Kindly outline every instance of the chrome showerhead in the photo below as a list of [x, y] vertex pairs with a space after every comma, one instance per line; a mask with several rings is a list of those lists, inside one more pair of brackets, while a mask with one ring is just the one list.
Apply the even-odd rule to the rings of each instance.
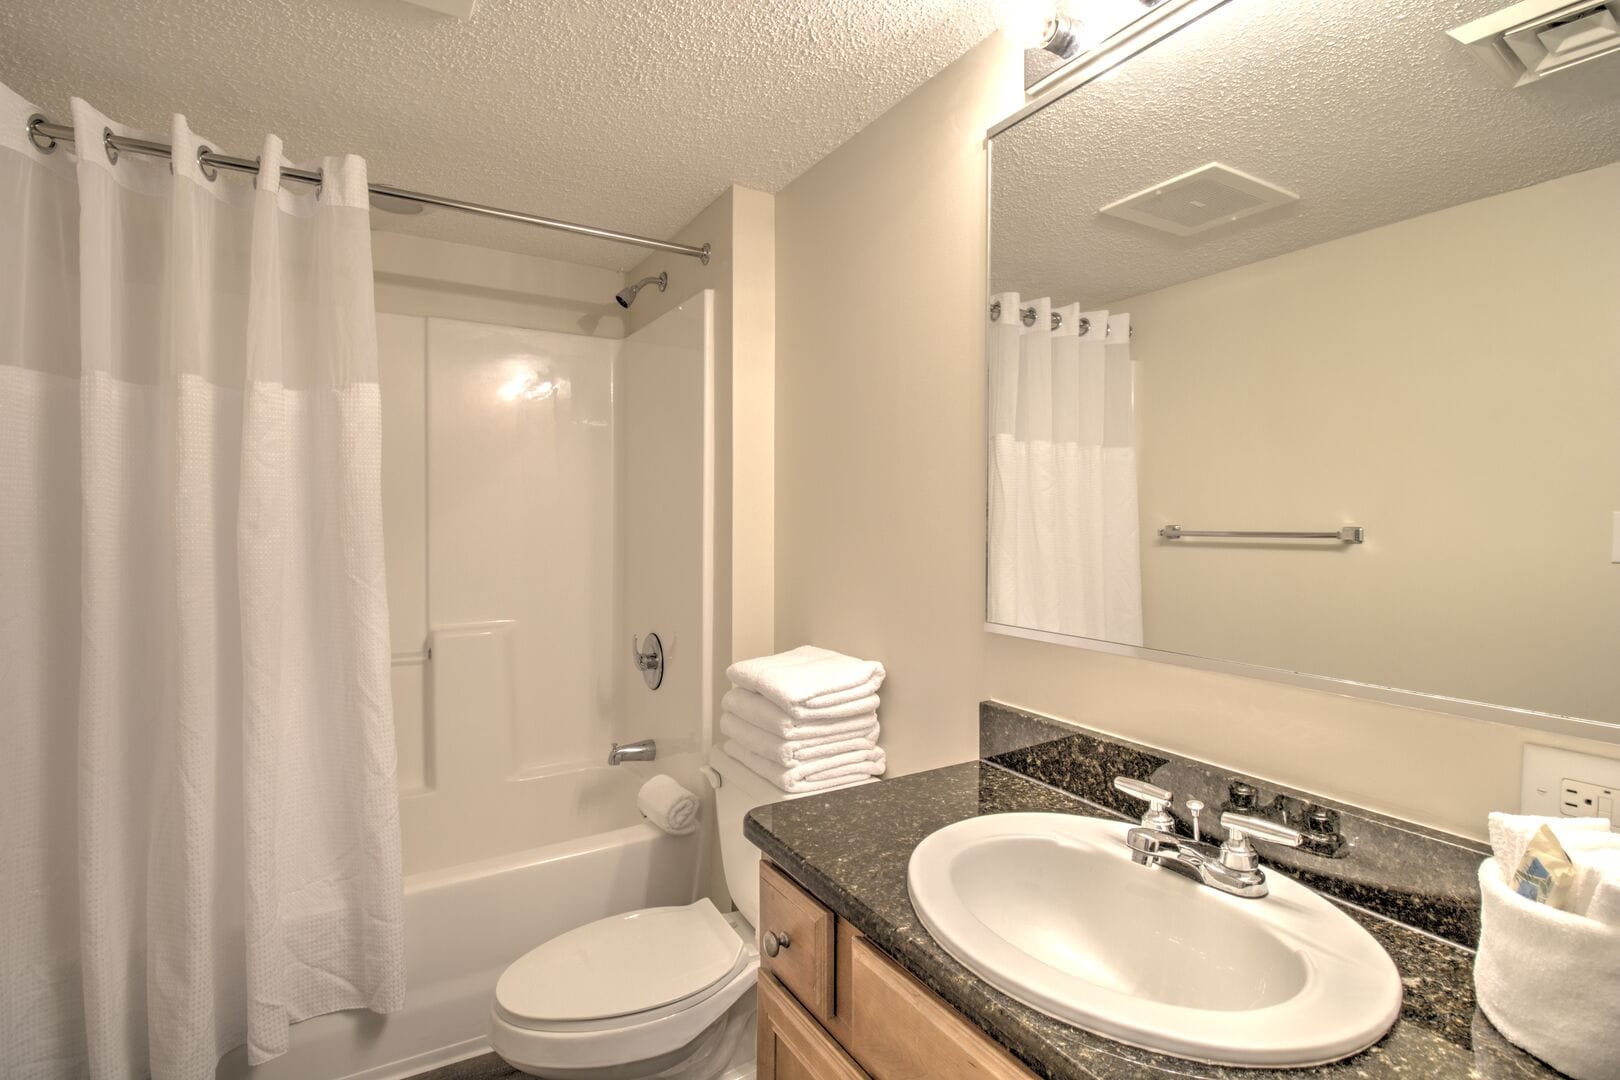
[[615, 299], [622, 308], [629, 308], [642, 288], [650, 284], [656, 284], [660, 292], [666, 291], [668, 281], [668, 272], [663, 272], [656, 276], [649, 276], [621, 290], [616, 294]]

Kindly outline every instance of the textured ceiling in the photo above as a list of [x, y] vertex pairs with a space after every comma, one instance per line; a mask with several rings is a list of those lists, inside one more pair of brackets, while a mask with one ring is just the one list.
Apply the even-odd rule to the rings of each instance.
[[[1444, 31], [1503, 5], [1507, 0], [1325, 0], [1301, 5], [1272, 0], [1232, 0], [1212, 14], [997, 137], [994, 143], [992, 289], [1097, 306], [1427, 212], [1620, 160], [1620, 58], [1596, 62], [1520, 91], [1502, 85]], [[1215, 159], [1299, 194], [1302, 201], [1187, 239], [1097, 214], [1105, 204]]]
[[[468, 23], [391, 0], [5, 0], [0, 3], [0, 80], [62, 121], [75, 94], [125, 122], [163, 132], [168, 114], [180, 111], [221, 150], [252, 157], [268, 131], [281, 135], [295, 160], [351, 150], [367, 157], [373, 180], [647, 235], [670, 236], [733, 182], [774, 192], [995, 29], [1002, 0], [482, 0]], [[643, 258], [641, 250], [435, 211], [385, 220], [379, 226], [623, 269]]]

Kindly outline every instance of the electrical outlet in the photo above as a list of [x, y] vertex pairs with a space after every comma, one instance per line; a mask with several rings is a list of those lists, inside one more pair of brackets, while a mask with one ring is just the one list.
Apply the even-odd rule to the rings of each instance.
[[1620, 813], [1615, 805], [1620, 791], [1620, 758], [1612, 758], [1526, 743], [1523, 749], [1523, 763], [1520, 812], [1548, 816], [1606, 816], [1615, 824], [1620, 824]]
[[1616, 793], [1614, 789], [1597, 784], [1566, 778], [1562, 782], [1561, 803], [1561, 815], [1568, 817], [1607, 817], [1613, 824]]

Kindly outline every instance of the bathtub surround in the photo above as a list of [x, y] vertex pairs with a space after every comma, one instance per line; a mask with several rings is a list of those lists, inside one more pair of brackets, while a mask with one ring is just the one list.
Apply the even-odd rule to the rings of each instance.
[[630, 332], [638, 330], [701, 289], [714, 292], [715, 543], [713, 680], [715, 686], [724, 686], [724, 668], [735, 659], [774, 651], [776, 250], [775, 196], [734, 184], [673, 237], [688, 244], [698, 237], [714, 246], [708, 265], [658, 252], [630, 269], [627, 281], [668, 272], [671, 284], [665, 293], [644, 292], [625, 314]]
[[1278, 684], [984, 633], [985, 184], [983, 140], [986, 128], [1020, 106], [1021, 54], [1000, 37], [990, 39], [901, 102], [777, 195], [776, 640], [835, 640], [863, 654], [883, 656], [892, 676], [884, 707], [884, 736], [893, 772], [909, 772], [965, 759], [977, 751], [976, 701], [988, 697], [1074, 718], [1090, 727], [1221, 764], [1473, 839], [1481, 839], [1489, 810], [1518, 808], [1522, 747], [1533, 742], [1620, 758], [1620, 747], [1424, 710], [1391, 706]]
[[1399, 1021], [1375, 1047], [1342, 1062], [1308, 1069], [1265, 1070], [1204, 1065], [1132, 1048], [1060, 1022], [1005, 997], [951, 958], [922, 927], [908, 897], [907, 870], [912, 850], [927, 835], [954, 822], [979, 815], [1025, 811], [1119, 817], [1108, 810], [987, 761], [976, 761], [758, 809], [748, 817], [747, 835], [777, 864], [838, 915], [1046, 1080], [1137, 1080], [1144, 1077], [1196, 1077], [1202, 1080], [1355, 1080], [1362, 1077], [1421, 1077], [1430, 1080], [1550, 1080], [1557, 1074], [1504, 1040], [1474, 1007], [1471, 979], [1472, 952], [1402, 924], [1351, 907], [1345, 910], [1391, 954], [1402, 976], [1404, 994]]
[[255, 1065], [288, 1051], [292, 1023], [337, 1010], [397, 1011], [404, 1002], [405, 955], [380, 482], [381, 425], [364, 162], [355, 156], [325, 158], [321, 189], [283, 184], [282, 142], [267, 136], [253, 187], [217, 179], [197, 158], [206, 141], [178, 115], [169, 122], [173, 162], [103, 150], [103, 133], [146, 138], [74, 101], [75, 153], [46, 153], [22, 134], [32, 106], [0, 87], [0, 162], [6, 199], [5, 338], [0, 357], [0, 484], [8, 523], [0, 529], [7, 726], [0, 770], [4, 846], [0, 1073], [211, 1080], [220, 1055], [236, 1046]]
[[[636, 789], [655, 771], [666, 771], [694, 790], [708, 709], [711, 494], [709, 482], [711, 302], [702, 293], [622, 340], [446, 319], [381, 313], [385, 511], [406, 873], [413, 874], [536, 848], [634, 824]], [[669, 666], [659, 690], [649, 690], [629, 659], [628, 638], [657, 629], [668, 647]], [[610, 769], [603, 763], [611, 743], [656, 738], [661, 752], [657, 768]]]
[[615, 270], [391, 231], [389, 214], [373, 214], [372, 244], [377, 310], [381, 313], [446, 318], [616, 339], [626, 336], [625, 314], [612, 300], [614, 293], [625, 285], [627, 274]]

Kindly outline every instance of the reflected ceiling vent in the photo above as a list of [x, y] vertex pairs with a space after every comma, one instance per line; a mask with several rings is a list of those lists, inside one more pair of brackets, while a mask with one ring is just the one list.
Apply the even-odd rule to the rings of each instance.
[[1620, 0], [1588, 0], [1572, 4], [1551, 0], [1526, 0], [1447, 32], [1449, 36], [1467, 46], [1476, 57], [1504, 81], [1518, 88], [1592, 60], [1620, 53]]
[[1217, 162], [1212, 162], [1102, 207], [1100, 212], [1183, 237], [1191, 236], [1240, 220], [1269, 209], [1298, 201], [1298, 195]]

